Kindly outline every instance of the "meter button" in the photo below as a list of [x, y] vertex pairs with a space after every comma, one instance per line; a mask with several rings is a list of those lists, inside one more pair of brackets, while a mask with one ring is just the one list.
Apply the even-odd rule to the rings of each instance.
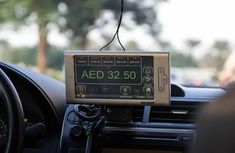
[[143, 69], [145, 74], [152, 74], [153, 72], [153, 68], [151, 67], [144, 67]]
[[153, 88], [150, 86], [147, 87], [146, 85], [143, 89], [145, 94], [148, 95], [149, 95], [153, 93]]
[[150, 76], [145, 76], [144, 79], [144, 84], [152, 84], [153, 82], [153, 78]]
[[120, 92], [123, 94], [127, 94], [131, 93], [131, 87], [129, 86], [121, 86], [120, 88]]
[[86, 93], [86, 86], [84, 85], [77, 85], [76, 87], [78, 94], [80, 94], [81, 95]]

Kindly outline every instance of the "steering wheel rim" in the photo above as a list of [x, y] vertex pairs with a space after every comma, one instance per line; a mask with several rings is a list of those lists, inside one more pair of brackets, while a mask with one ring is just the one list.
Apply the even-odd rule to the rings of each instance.
[[6, 144], [4, 153], [20, 153], [22, 152], [24, 136], [24, 119], [23, 110], [19, 96], [14, 86], [8, 77], [3, 71], [0, 67], [0, 99], [4, 105], [6, 110], [7, 120], [8, 124], [7, 125], [7, 129]]

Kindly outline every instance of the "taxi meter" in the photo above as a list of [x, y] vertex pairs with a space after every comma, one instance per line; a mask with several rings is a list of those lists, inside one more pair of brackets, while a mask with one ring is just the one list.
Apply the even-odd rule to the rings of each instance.
[[104, 52], [92, 51], [65, 51], [65, 66], [66, 88], [67, 103], [96, 104], [105, 104], [112, 105], [116, 104], [123, 105], [170, 105], [170, 55], [166, 52], [142, 52], [138, 51], [116, 52], [112, 52], [108, 51]]

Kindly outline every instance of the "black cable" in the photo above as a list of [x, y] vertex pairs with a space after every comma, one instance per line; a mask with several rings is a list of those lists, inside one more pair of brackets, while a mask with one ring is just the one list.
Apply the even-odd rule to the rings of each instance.
[[86, 136], [87, 136], [87, 140], [86, 144], [85, 153], [91, 153], [92, 145], [92, 140], [93, 134], [96, 129], [101, 127], [104, 122], [104, 118], [102, 115], [102, 108], [101, 106], [91, 105], [84, 105], [80, 104], [82, 105], [75, 105], [73, 111], [70, 112], [74, 112], [77, 117], [79, 117], [80, 124], [77, 126], [81, 127], [81, 128]]
[[90, 153], [91, 152], [92, 144], [92, 133], [91, 133], [87, 136], [87, 140], [86, 145], [85, 153]]
[[125, 50], [125, 48], [122, 43], [119, 36], [119, 30], [121, 26], [123, 16], [124, 8], [124, 0], [121, 0], [121, 12], [119, 20], [117, 29], [112, 39], [110, 39], [112, 40], [108, 42], [105, 46], [98, 50], [101, 51], [105, 48], [109, 46], [114, 40], [117, 35], [117, 37], [118, 41], [124, 52]]

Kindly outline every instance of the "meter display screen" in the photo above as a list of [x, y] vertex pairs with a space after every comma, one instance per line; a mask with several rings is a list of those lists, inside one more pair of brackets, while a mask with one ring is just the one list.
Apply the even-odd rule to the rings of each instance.
[[105, 56], [107, 55], [99, 56], [93, 55], [89, 56], [81, 55], [79, 56], [74, 56], [75, 66], [75, 78], [76, 98], [86, 98], [93, 99], [91, 98], [116, 99], [154, 99], [154, 69], [153, 56]]

